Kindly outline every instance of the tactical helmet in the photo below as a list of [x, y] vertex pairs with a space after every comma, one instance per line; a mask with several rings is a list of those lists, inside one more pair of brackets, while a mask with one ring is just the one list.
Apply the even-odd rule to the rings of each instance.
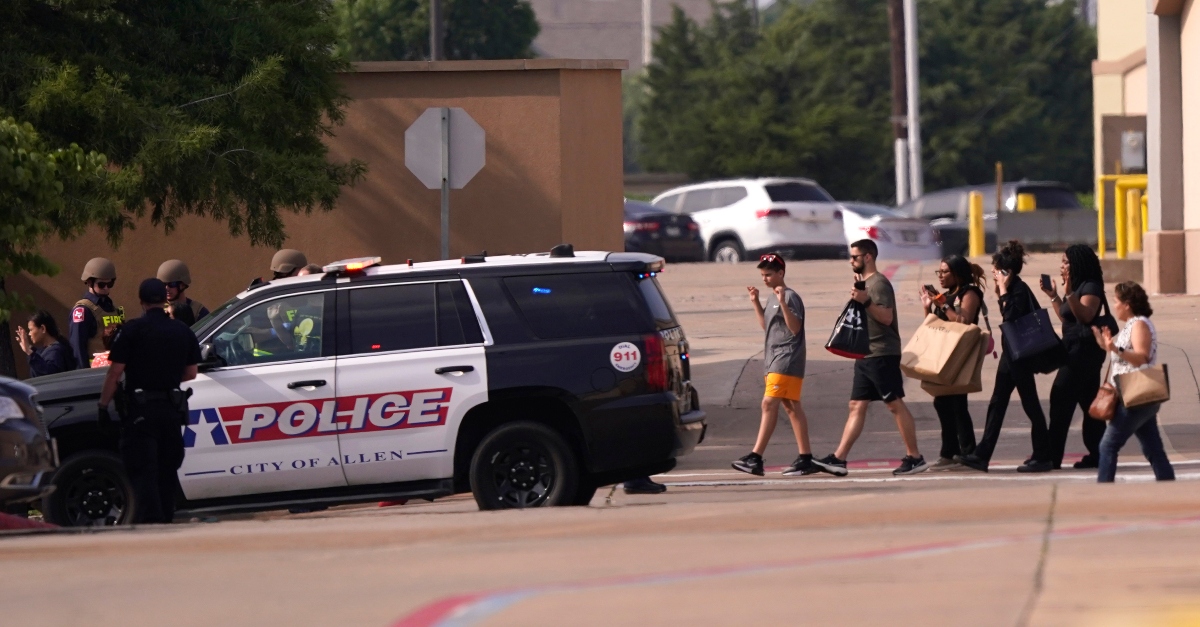
[[190, 273], [188, 268], [185, 263], [177, 259], [173, 259], [163, 262], [159, 267], [156, 276], [156, 278], [166, 284], [178, 281], [190, 287], [191, 282]]
[[85, 265], [82, 275], [81, 280], [86, 282], [90, 279], [96, 279], [105, 281], [116, 280], [116, 269], [114, 264], [109, 259], [100, 257], [89, 260]]
[[291, 273], [308, 264], [307, 259], [303, 253], [294, 249], [283, 249], [276, 252], [272, 259], [270, 268], [273, 272], [287, 274]]

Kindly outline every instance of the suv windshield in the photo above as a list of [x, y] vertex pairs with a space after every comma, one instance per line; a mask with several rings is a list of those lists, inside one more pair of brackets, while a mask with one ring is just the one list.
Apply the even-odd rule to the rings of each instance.
[[768, 195], [773, 202], [830, 202], [834, 200], [823, 190], [815, 185], [797, 182], [789, 182], [764, 185]]

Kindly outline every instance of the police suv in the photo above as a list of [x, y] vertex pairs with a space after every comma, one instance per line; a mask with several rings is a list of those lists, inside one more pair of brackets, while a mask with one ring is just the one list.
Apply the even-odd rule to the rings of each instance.
[[[180, 475], [179, 509], [184, 515], [414, 498], [430, 499], [471, 491], [481, 509], [587, 504], [599, 486], [669, 470], [703, 438], [706, 420], [690, 382], [687, 341], [654, 276], [664, 268], [661, 258], [637, 253], [575, 252], [566, 244], [544, 254], [466, 257], [461, 260], [381, 266], [376, 258], [333, 263], [321, 274], [275, 280], [251, 287], [194, 325], [204, 356], [197, 379], [184, 384], [194, 391], [184, 432], [186, 452]], [[131, 493], [117, 451], [116, 427], [98, 424], [95, 407], [105, 369], [97, 368], [32, 379], [63, 461], [53, 480], [57, 487], [43, 505], [48, 519], [63, 525], [112, 525], [127, 521]]]

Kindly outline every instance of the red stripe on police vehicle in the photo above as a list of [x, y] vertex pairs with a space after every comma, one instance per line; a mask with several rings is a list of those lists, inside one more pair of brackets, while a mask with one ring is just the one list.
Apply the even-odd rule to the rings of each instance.
[[295, 401], [191, 410], [184, 442], [187, 447], [272, 441], [294, 438], [439, 426], [446, 423], [453, 388], [447, 387], [303, 401]]

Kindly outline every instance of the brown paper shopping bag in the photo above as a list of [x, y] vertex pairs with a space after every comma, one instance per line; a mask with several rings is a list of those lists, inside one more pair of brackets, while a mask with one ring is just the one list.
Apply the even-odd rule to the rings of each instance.
[[982, 368], [988, 354], [988, 347], [991, 334], [985, 330], [981, 330], [976, 350], [964, 364], [954, 382], [947, 385], [943, 385], [922, 381], [921, 388], [934, 397], [962, 394], [968, 394], [982, 391]]
[[945, 385], [955, 382], [965, 361], [978, 350], [978, 342], [981, 332], [978, 326], [945, 321], [930, 313], [902, 351], [901, 360], [901, 370], [910, 378]]

